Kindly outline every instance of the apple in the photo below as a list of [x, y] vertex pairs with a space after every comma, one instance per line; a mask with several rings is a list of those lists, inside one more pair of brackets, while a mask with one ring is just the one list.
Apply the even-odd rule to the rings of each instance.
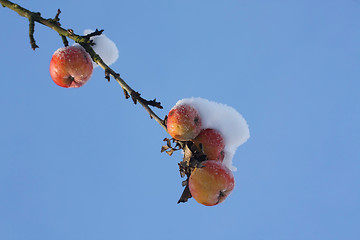
[[93, 70], [93, 66], [91, 58], [89, 54], [80, 46], [67, 46], [59, 49], [55, 51], [50, 62], [50, 73], [51, 77], [56, 84], [62, 87], [69, 88], [75, 88], [83, 86], [90, 78], [92, 74]]
[[175, 139], [183, 141], [193, 140], [200, 132], [202, 128], [202, 122], [198, 111], [192, 106], [188, 104], [179, 104], [172, 108], [168, 114], [167, 123], [167, 129], [169, 134]]
[[208, 206], [213, 206], [218, 204], [224, 201], [234, 188], [235, 184], [234, 177], [232, 173], [228, 168], [218, 161], [212, 160], [208, 160], [202, 162], [199, 167], [194, 169], [189, 178], [188, 184], [190, 192], [193, 198], [199, 203]]
[[202, 145], [202, 149], [205, 154], [207, 155], [207, 159], [210, 160], [216, 160], [222, 162], [224, 158], [224, 150], [225, 146], [224, 139], [220, 132], [214, 129], [209, 128], [207, 129], [203, 129], [195, 139], [193, 139], [194, 144], [199, 148], [200, 148], [200, 144]]

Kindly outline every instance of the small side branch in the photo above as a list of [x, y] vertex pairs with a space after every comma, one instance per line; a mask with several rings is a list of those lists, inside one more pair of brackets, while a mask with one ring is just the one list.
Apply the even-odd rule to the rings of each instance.
[[[52, 19], [54, 22], [58, 24], [58, 26], [61, 26], [60, 22], [60, 18], [59, 17], [61, 13], [61, 11], [59, 8], [57, 11], [56, 17], [55, 15], [54, 19]], [[65, 36], [61, 34], [59, 34], [62, 39], [62, 41], [65, 47], [69, 46], [69, 43], [66, 37], [67, 36]]]
[[29, 19], [29, 35], [31, 48], [34, 50], [37, 48], [39, 48], [34, 38], [35, 25], [34, 18], [31, 16]]
[[141, 98], [147, 105], [155, 107], [161, 109], [163, 109], [163, 107], [160, 102], [158, 102], [157, 103], [156, 98], [153, 100], [148, 101], [150, 100], [146, 100], [142, 98]]
[[101, 30], [96, 29], [95, 31], [91, 33], [84, 36], [86, 38], [90, 39], [92, 37], [96, 36], [100, 36], [103, 32], [104, 30], [103, 29]]
[[61, 11], [62, 10], [58, 9], [57, 13], [54, 19], [54, 21], [59, 22], [60, 20], [59, 16], [61, 12]]
[[123, 90], [124, 93], [125, 99], [129, 99], [130, 97], [129, 93], [124, 89]]

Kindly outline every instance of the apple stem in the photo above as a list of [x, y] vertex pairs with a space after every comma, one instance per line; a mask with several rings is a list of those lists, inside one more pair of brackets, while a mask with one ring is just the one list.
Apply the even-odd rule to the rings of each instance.
[[62, 39], [63, 43], [65, 47], [69, 46], [69, 43], [66, 37], [62, 35], [60, 35]]

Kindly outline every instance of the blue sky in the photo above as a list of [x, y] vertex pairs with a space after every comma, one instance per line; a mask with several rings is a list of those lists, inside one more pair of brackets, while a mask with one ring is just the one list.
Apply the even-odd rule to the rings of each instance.
[[41, 13], [44, 18], [54, 17], [58, 8], [63, 12], [60, 16], [62, 25], [79, 33], [88, 28], [101, 28], [118, 45], [120, 57], [112, 67], [136, 90], [149, 99], [158, 98], [165, 110], [154, 110], [162, 118], [180, 98], [201, 97], [230, 105], [240, 112], [249, 123], [251, 138], [236, 151], [233, 163], [239, 170], [235, 172], [236, 188], [225, 202], [215, 207], [205, 207], [192, 200], [185, 204], [176, 204], [182, 190], [177, 163], [181, 158], [181, 153], [171, 157], [160, 153], [163, 138], [169, 135], [139, 106], [124, 98], [121, 88], [115, 81], [107, 82], [100, 68], [95, 69], [92, 79], [81, 89], [63, 89], [53, 84], [48, 71], [51, 54], [63, 44], [57, 33], [41, 25], [36, 25], [35, 37], [40, 48], [35, 51], [31, 50], [28, 38], [28, 21], [8, 9], [0, 8], [1, 43], [0, 100], [0, 238], [8, 240], [57, 239], [229, 239], [270, 240], [359, 239], [360, 204], [360, 126], [359, 94], [360, 64], [360, 1], [329, 1], [148, 1], [86, 1], [16, 1], [22, 6]]

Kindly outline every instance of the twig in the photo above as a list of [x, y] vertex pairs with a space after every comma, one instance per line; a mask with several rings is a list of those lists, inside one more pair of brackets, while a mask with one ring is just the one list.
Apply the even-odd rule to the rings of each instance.
[[100, 36], [103, 32], [104, 30], [103, 29], [101, 30], [96, 29], [95, 31], [91, 33], [84, 36], [85, 38], [90, 39], [92, 37], [96, 36]]
[[35, 25], [33, 16], [32, 15], [29, 19], [29, 35], [31, 47], [34, 51], [36, 48], [40, 48], [37, 45], [33, 35], [35, 30]]
[[[61, 11], [62, 10], [58, 9], [57, 13], [53, 20], [55, 22], [59, 25], [57, 26], [61, 26], [60, 21], [59, 14], [60, 16]], [[67, 39], [64, 35], [59, 34], [62, 39], [63, 43], [65, 47], [69, 46], [69, 43]]]
[[61, 11], [62, 10], [58, 9], [57, 13], [54, 19], [54, 21], [59, 22], [60, 20], [59, 16], [61, 12]]

